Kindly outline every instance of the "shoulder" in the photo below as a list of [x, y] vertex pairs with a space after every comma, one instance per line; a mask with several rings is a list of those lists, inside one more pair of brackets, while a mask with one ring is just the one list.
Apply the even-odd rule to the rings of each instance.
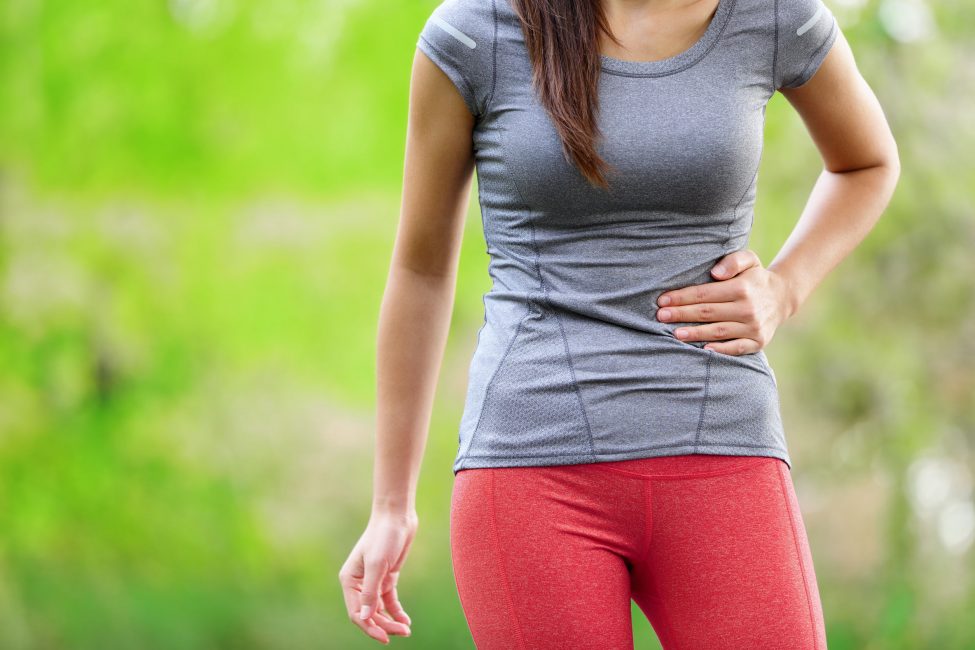
[[775, 88], [792, 88], [800, 86], [810, 79], [822, 62], [835, 40], [840, 30], [838, 23], [829, 6], [824, 0], [774, 0], [776, 41], [775, 48], [774, 73]]
[[482, 114], [492, 93], [494, 84], [498, 13], [497, 3], [506, 0], [445, 0], [431, 10], [418, 36], [417, 47], [433, 61], [450, 79], [457, 88], [471, 112], [476, 116]]
[[819, 67], [840, 32], [840, 28], [828, 3], [840, 0], [721, 0], [734, 3], [732, 26], [725, 38], [733, 39], [742, 60], [754, 63], [756, 71], [773, 90], [797, 87], [809, 80]]

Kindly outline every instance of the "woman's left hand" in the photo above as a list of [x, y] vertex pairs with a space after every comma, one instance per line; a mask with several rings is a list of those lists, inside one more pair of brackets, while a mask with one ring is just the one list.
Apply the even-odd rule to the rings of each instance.
[[724, 257], [712, 268], [711, 273], [719, 282], [691, 286], [663, 293], [658, 298], [657, 319], [663, 322], [700, 322], [709, 324], [677, 328], [674, 333], [681, 341], [722, 341], [708, 344], [703, 348], [732, 355], [738, 355], [757, 352], [771, 341], [776, 329], [790, 314], [790, 295], [787, 281], [775, 271], [764, 268], [757, 254], [751, 250], [733, 251]]

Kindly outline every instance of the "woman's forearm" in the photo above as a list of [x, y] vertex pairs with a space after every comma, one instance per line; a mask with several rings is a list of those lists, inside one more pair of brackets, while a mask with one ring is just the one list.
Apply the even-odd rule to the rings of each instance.
[[789, 288], [790, 303], [787, 307], [789, 316], [794, 315], [828, 273], [853, 251], [872, 229], [888, 205], [899, 176], [899, 162], [895, 159], [884, 164], [845, 172], [834, 172], [824, 169], [817, 181], [796, 226], [777, 255], [767, 268], [781, 276]]
[[437, 381], [448, 333], [456, 283], [454, 275], [432, 275], [420, 273], [400, 265], [392, 264], [380, 311], [377, 336], [377, 404], [373, 510], [397, 514], [415, 512], [415, 492], [428, 431]]

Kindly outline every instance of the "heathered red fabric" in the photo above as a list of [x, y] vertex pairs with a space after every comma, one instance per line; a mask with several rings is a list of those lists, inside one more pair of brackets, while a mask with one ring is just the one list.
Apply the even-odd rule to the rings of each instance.
[[646, 614], [665, 650], [760, 649], [823, 650], [827, 647], [822, 609], [810, 549], [788, 466], [780, 458], [691, 454], [560, 466], [477, 468], [457, 472], [452, 493], [450, 534], [453, 569], [459, 595], [476, 647], [480, 650], [633, 649], [630, 599]]

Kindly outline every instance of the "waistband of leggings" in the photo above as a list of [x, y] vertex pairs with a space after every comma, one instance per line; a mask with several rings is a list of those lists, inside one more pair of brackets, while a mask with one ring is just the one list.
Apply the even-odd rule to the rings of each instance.
[[753, 456], [714, 454], [683, 454], [677, 455], [587, 463], [575, 467], [605, 471], [648, 479], [664, 479], [701, 478], [732, 473], [765, 463], [782, 462], [779, 458], [770, 456]]

